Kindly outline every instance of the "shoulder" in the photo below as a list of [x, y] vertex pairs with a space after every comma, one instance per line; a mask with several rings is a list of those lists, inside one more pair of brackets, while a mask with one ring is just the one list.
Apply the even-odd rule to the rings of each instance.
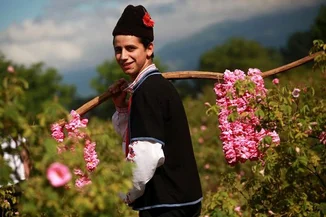
[[133, 98], [133, 102], [138, 100], [145, 103], [155, 104], [158, 106], [168, 105], [172, 105], [173, 107], [180, 106], [182, 105], [182, 101], [180, 96], [178, 92], [174, 86], [169, 80], [164, 78], [161, 74], [155, 74], [157, 75], [152, 75], [147, 78], [143, 82], [135, 92], [134, 91]]
[[147, 77], [139, 87], [138, 89], [137, 87], [137, 92], [145, 92], [149, 94], [159, 94], [164, 92], [165, 94], [163, 95], [169, 94], [169, 92], [175, 92], [175, 88], [171, 82], [163, 77], [162, 74], [154, 74], [152, 75]]

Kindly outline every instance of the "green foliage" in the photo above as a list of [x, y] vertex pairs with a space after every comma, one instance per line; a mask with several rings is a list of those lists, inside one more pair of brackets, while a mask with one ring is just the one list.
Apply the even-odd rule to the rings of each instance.
[[[43, 103], [49, 100], [53, 100], [53, 98], [57, 98], [59, 102], [66, 106], [69, 106], [75, 96], [76, 89], [74, 86], [61, 83], [62, 79], [61, 75], [54, 68], [50, 68], [44, 69], [44, 64], [40, 63], [34, 64], [29, 67], [22, 65], [15, 64], [10, 61], [5, 59], [4, 55], [0, 55], [0, 79], [2, 83], [5, 82], [6, 72], [8, 66], [12, 66], [15, 72], [11, 73], [15, 75], [16, 82], [24, 82], [24, 85], [16, 88], [22, 88], [29, 91], [24, 92], [20, 101], [25, 110], [30, 122], [36, 121], [33, 118], [40, 112]], [[21, 91], [15, 90], [16, 95], [18, 91], [21, 95]]]
[[315, 57], [314, 62], [315, 60], [314, 69], [319, 68], [325, 73], [326, 73], [326, 44], [322, 41], [324, 40], [314, 40], [313, 42], [313, 46], [310, 52], [311, 53], [315, 53], [321, 51], [323, 51], [323, 53]]
[[14, 186], [10, 185], [9, 186], [3, 187], [0, 188], [0, 202], [1, 200], [0, 207], [0, 215], [3, 216], [15, 216], [16, 214], [17, 199], [16, 190]]
[[247, 40], [239, 38], [233, 38], [228, 40], [224, 45], [218, 46], [207, 52], [201, 57], [200, 62], [200, 70], [207, 71], [212, 71], [223, 72], [227, 69], [232, 71], [236, 69], [247, 71], [249, 67], [253, 67], [261, 69], [263, 71], [271, 69], [276, 67], [280, 65], [281, 61], [281, 57], [279, 53], [275, 50], [266, 48], [254, 41]]
[[[20, 136], [24, 136], [28, 135], [31, 131], [31, 127], [29, 126], [25, 117], [21, 116], [21, 113], [25, 110], [23, 104], [22, 106], [21, 100], [24, 96], [24, 92], [28, 85], [24, 79], [18, 78], [15, 74], [4, 71], [5, 75], [2, 74], [1, 80], [0, 95], [0, 140], [1, 144], [5, 142], [9, 142], [10, 140], [17, 141]], [[0, 210], [1, 215], [14, 216], [16, 211], [19, 193], [17, 193], [17, 187], [13, 185], [5, 186], [9, 183], [13, 183], [9, 175], [16, 173], [5, 163], [4, 154], [4, 150], [1, 149], [0, 164], [0, 176], [1, 174], [0, 183], [1, 187], [0, 188]], [[18, 150], [14, 150], [9, 147], [5, 151], [10, 154], [17, 154]], [[24, 149], [24, 146], [19, 148]]]
[[29, 154], [29, 159], [33, 165], [29, 179], [18, 184], [6, 186], [9, 179], [9, 174], [15, 172], [11, 170], [3, 160], [3, 150], [1, 149], [0, 161], [1, 181], [3, 185], [0, 189], [0, 216], [7, 216], [25, 216], [135, 216], [135, 212], [130, 210], [120, 199], [118, 195], [119, 192], [125, 192], [131, 187], [130, 170], [130, 165], [125, 163], [121, 149], [121, 140], [114, 131], [111, 123], [93, 118], [89, 124], [88, 133], [97, 144], [97, 152], [101, 161], [99, 166], [96, 171], [92, 174], [92, 184], [80, 191], [75, 188], [74, 183], [75, 178], [69, 183], [67, 188], [63, 187], [58, 188], [52, 187], [46, 177], [47, 167], [54, 162], [61, 162], [69, 166], [71, 170], [77, 166], [82, 167], [84, 161], [82, 153], [83, 145], [81, 144], [77, 147], [75, 153], [66, 153], [58, 156], [56, 148], [57, 143], [51, 138], [50, 131], [50, 125], [62, 118], [67, 117], [68, 112], [62, 105], [58, 103], [56, 98], [44, 102], [39, 109], [41, 111], [34, 117], [34, 121], [32, 125], [28, 122], [27, 117], [26, 105], [23, 103], [27, 93], [28, 82], [18, 76], [19, 72], [16, 68], [16, 73], [2, 72], [2, 80], [3, 84], [0, 90], [0, 102], [1, 106], [0, 113], [1, 122], [0, 129], [2, 142], [23, 137], [27, 140], [27, 144], [22, 144], [18, 149], [10, 150], [10, 154], [20, 153], [21, 149], [26, 149]]
[[[301, 92], [299, 98], [294, 98], [291, 93], [293, 87], [284, 86], [270, 90], [266, 103], [262, 109], [268, 114], [264, 120], [266, 125], [274, 125], [281, 138], [281, 142], [280, 146], [268, 149], [266, 155], [265, 165], [257, 165], [257, 171], [265, 171], [257, 184], [255, 180], [251, 181], [256, 184], [253, 196], [249, 201], [250, 206], [260, 212], [266, 212], [271, 209], [274, 213], [290, 216], [302, 215], [302, 216], [314, 213], [319, 214], [320, 212], [318, 206], [322, 202], [326, 195], [320, 192], [325, 190], [325, 182], [326, 178], [324, 174], [326, 152], [325, 145], [321, 144], [318, 138], [325, 125], [326, 118], [325, 113], [326, 112], [325, 99], [316, 97], [313, 88], [308, 87]], [[252, 185], [249, 181], [247, 184]], [[259, 209], [256, 207], [260, 205]]]
[[[22, 185], [24, 192], [21, 203], [21, 213], [27, 216], [118, 216], [122, 214], [129, 216], [133, 215], [131, 211], [121, 202], [118, 196], [118, 192], [126, 192], [131, 185], [129, 180], [130, 176], [130, 168], [124, 163], [120, 146], [120, 141], [115, 133], [111, 124], [95, 119], [93, 119], [88, 126], [89, 131], [88, 133], [97, 144], [97, 151], [100, 161], [98, 168], [93, 172], [91, 178], [93, 183], [79, 190], [74, 186], [75, 177], [69, 182], [67, 187], [62, 187], [56, 188], [51, 186], [46, 178], [46, 170], [50, 163], [59, 162], [66, 164], [70, 168], [83, 167], [83, 156], [82, 152], [83, 144], [78, 145], [74, 153], [68, 152], [58, 155], [56, 152], [56, 143], [48, 134], [48, 130], [43, 128], [41, 133], [43, 136], [42, 146], [35, 147], [36, 150], [31, 151], [36, 154], [32, 157], [36, 160], [34, 166], [34, 171], [35, 175]], [[38, 186], [37, 190], [33, 186]], [[42, 114], [41, 117], [46, 114]]]

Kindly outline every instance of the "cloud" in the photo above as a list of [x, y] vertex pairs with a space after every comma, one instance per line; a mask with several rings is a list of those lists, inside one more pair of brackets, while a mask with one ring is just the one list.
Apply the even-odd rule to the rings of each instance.
[[49, 66], [57, 68], [63, 71], [75, 70], [86, 67], [92, 67], [99, 64], [105, 59], [113, 56], [110, 52], [112, 45], [111, 33], [107, 25], [113, 26], [115, 20], [107, 18], [103, 18], [84, 17], [83, 19], [60, 22], [54, 20], [46, 19], [38, 21], [28, 20], [19, 25], [10, 26], [5, 32], [0, 33], [0, 44], [1, 50], [7, 58], [14, 60], [16, 62], [29, 65], [29, 64], [42, 61]]
[[85, 0], [78, 0], [60, 1], [52, 0], [37, 19], [25, 21], [19, 24], [12, 25], [0, 33], [0, 50], [10, 59], [18, 63], [29, 64], [41, 61], [64, 72], [93, 67], [100, 64], [103, 60], [113, 58], [112, 39], [111, 32], [125, 6], [129, 4], [142, 4], [147, 8], [155, 22], [155, 44], [157, 49], [165, 44], [188, 36], [211, 24], [228, 20], [248, 19], [253, 16], [270, 13], [280, 10], [288, 10], [294, 7], [299, 8], [318, 4], [322, 1], [316, 0], [235, 0], [230, 1], [220, 0], [185, 0], [137, 1], [123, 0], [118, 1], [96, 0], [91, 1]]

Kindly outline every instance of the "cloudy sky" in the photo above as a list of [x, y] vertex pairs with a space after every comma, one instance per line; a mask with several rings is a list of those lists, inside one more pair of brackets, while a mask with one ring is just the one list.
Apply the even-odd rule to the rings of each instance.
[[55, 67], [63, 74], [83, 68], [95, 67], [104, 60], [113, 58], [112, 39], [111, 33], [124, 8], [129, 4], [137, 5], [142, 4], [147, 8], [155, 23], [155, 45], [157, 49], [169, 42], [183, 38], [211, 24], [228, 20], [237, 20], [246, 19], [256, 15], [272, 13], [276, 11], [300, 8], [320, 4], [323, 0], [146, 0], [140, 1], [116, 0], [0, 0], [0, 50], [6, 57], [17, 63], [28, 64], [43, 61], [48, 66]]

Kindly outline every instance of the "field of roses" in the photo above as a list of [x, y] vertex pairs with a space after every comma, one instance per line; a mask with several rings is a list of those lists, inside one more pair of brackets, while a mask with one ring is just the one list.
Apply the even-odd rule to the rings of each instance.
[[[208, 217], [231, 216], [326, 216], [326, 110], [325, 85], [326, 79], [325, 54], [316, 62], [320, 67], [308, 72], [318, 74], [318, 80], [309, 80], [303, 83], [292, 83], [282, 76], [264, 80], [259, 69], [251, 68], [246, 72], [239, 70], [225, 71], [223, 81], [217, 83], [212, 87], [206, 87], [201, 95], [195, 100], [189, 97], [183, 101], [188, 115], [192, 139], [203, 188], [204, 196], [202, 216]], [[1, 170], [0, 207], [0, 216], [138, 216], [120, 200], [119, 193], [129, 190], [132, 166], [125, 162], [121, 148], [121, 139], [114, 131], [111, 121], [97, 118], [83, 118], [72, 109], [68, 110], [61, 105], [56, 98], [47, 100], [31, 123], [26, 110], [22, 103], [28, 90], [28, 82], [18, 77], [19, 70], [8, 64], [3, 72], [0, 103], [0, 127], [2, 142], [26, 138], [16, 150], [9, 150], [13, 154], [23, 151], [28, 152], [31, 168], [29, 178], [13, 185], [6, 185], [10, 180], [9, 175], [15, 172], [5, 165], [2, 150], [0, 157]], [[55, 124], [63, 117], [67, 122], [63, 125]], [[325, 50], [325, 45], [320, 46]]]

